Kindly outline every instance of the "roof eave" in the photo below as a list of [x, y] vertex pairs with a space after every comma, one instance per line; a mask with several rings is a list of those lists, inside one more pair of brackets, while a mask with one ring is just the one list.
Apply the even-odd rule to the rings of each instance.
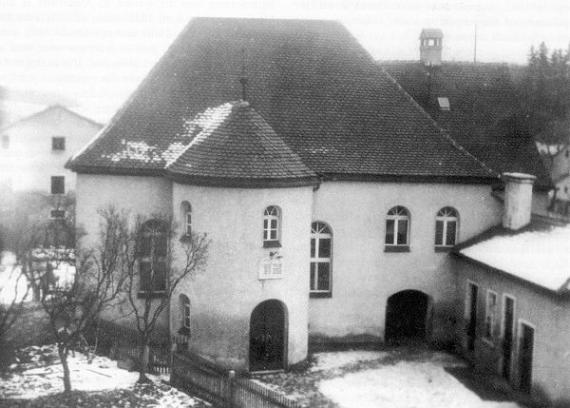
[[167, 172], [166, 177], [171, 180], [181, 184], [185, 184], [215, 187], [238, 188], [279, 188], [302, 187], [315, 187], [321, 182], [317, 176], [311, 176], [274, 178], [268, 177], [264, 178], [232, 177], [206, 176], [187, 175]]

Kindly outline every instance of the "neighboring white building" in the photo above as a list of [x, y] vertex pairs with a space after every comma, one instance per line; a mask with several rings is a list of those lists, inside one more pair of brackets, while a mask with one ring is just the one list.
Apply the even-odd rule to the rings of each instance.
[[60, 105], [55, 105], [25, 118], [19, 120], [0, 129], [0, 183], [3, 187], [18, 192], [27, 191], [62, 194], [75, 189], [75, 174], [64, 168], [65, 164], [73, 154], [90, 141], [101, 128], [101, 125]]
[[[162, 322], [165, 333], [190, 333], [189, 350], [218, 363], [241, 370], [285, 368], [306, 358], [309, 343], [397, 341], [400, 337], [419, 336], [444, 346], [454, 343], [455, 281], [448, 253], [454, 246], [501, 222], [502, 205], [492, 190], [501, 183], [499, 175], [451, 138], [375, 62], [340, 23], [319, 21], [197, 18], [190, 23], [129, 100], [97, 138], [73, 158], [69, 165], [77, 174], [77, 224], [87, 232], [80, 245], [89, 246], [97, 241], [99, 225], [98, 210], [109, 205], [152, 219], [155, 214], [171, 215], [179, 226], [191, 224], [192, 231], [206, 233], [211, 241], [207, 268], [194, 279], [183, 282]], [[160, 295], [159, 289], [140, 287], [142, 296]], [[122, 317], [117, 307], [111, 319]], [[133, 326], [129, 316], [121, 323]]]

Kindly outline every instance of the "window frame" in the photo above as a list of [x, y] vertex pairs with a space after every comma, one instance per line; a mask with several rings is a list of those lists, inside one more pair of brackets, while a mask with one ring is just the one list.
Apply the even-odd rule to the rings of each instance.
[[[275, 205], [269, 205], [264, 208], [263, 217], [263, 248], [274, 248], [281, 247], [281, 238], [282, 216], [282, 211], [280, 207]], [[275, 236], [276, 237], [272, 238], [272, 232], [275, 232]], [[275, 227], [273, 227], [272, 221], [275, 221]]]
[[[51, 176], [51, 180], [50, 191], [51, 195], [64, 195], [65, 193], [65, 176]], [[58, 188], [58, 184], [60, 187], [62, 188]]]
[[[169, 242], [168, 241], [167, 226], [163, 221], [155, 219], [151, 219], [142, 224], [139, 233], [137, 245], [138, 245], [137, 256], [139, 285], [138, 298], [155, 297], [162, 297], [166, 295], [168, 280], [168, 274], [167, 255]], [[147, 288], [142, 287], [144, 282], [148, 281], [151, 286], [156, 285], [156, 280], [152, 277], [153, 269], [152, 263], [153, 261], [153, 254], [152, 256], [153, 245], [152, 240], [149, 249], [151, 253], [143, 253], [144, 246], [142, 241], [147, 238], [146, 234], [150, 235], [151, 241], [155, 232], [159, 228], [164, 229], [160, 234], [164, 235], [164, 240], [165, 254], [157, 257], [156, 263], [162, 263], [164, 266], [163, 289], [153, 287]], [[149, 269], [150, 277], [146, 280], [143, 279], [143, 265], [147, 264], [151, 267]], [[153, 227], [148, 226], [153, 225]]]
[[51, 209], [50, 212], [50, 219], [59, 220], [65, 219], [66, 213], [66, 211], [65, 210], [57, 209]]
[[[411, 215], [407, 207], [401, 205], [397, 205], [390, 208], [387, 213], [385, 221], [384, 252], [409, 252], [410, 250]], [[398, 238], [400, 234], [400, 221], [406, 221], [405, 242], [403, 243], [398, 243]], [[392, 242], [388, 242], [389, 221], [393, 223], [392, 237], [393, 236]]]
[[[309, 287], [309, 293], [311, 298], [328, 297], [332, 297], [332, 286], [333, 270], [332, 266], [333, 250], [333, 232], [329, 224], [321, 221], [315, 221], [311, 223], [311, 241], [310, 264], [309, 278], [310, 282]], [[328, 265], [328, 289], [318, 289], [319, 278], [321, 274], [320, 269], [320, 264], [324, 264]], [[320, 251], [321, 246], [320, 242], [321, 239], [329, 239], [328, 257], [320, 257]], [[313, 271], [313, 264], [315, 268]]]
[[[446, 206], [441, 208], [436, 214], [435, 221], [435, 225], [434, 244], [436, 252], [444, 252], [448, 251], [456, 245], [458, 240], [459, 232], [459, 212], [455, 208], [450, 206]], [[447, 239], [449, 238], [447, 233], [449, 224], [453, 222], [455, 223], [455, 234], [453, 238], [453, 243], [450, 244]], [[438, 244], [438, 230], [437, 226], [440, 221], [442, 223], [441, 236], [441, 240]], [[450, 211], [455, 215], [452, 216], [448, 215], [443, 212]]]
[[52, 136], [52, 152], [57, 151], [65, 151], [66, 149], [66, 138], [63, 136]]
[[190, 238], [192, 234], [192, 212], [193, 208], [189, 201], [185, 200], [181, 202], [181, 214], [183, 227], [183, 231], [182, 238]]

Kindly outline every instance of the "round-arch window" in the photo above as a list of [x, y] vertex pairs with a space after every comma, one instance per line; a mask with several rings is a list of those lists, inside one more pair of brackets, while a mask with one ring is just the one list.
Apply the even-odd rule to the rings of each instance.
[[388, 246], [407, 246], [409, 243], [409, 231], [410, 217], [409, 212], [405, 207], [397, 206], [389, 210], [386, 219], [386, 227], [385, 244]]
[[458, 213], [453, 207], [444, 207], [438, 211], [436, 217], [435, 240], [435, 245], [437, 246], [450, 247], [455, 245], [457, 240], [458, 226], [459, 216], [458, 218]]
[[322, 222], [313, 222], [311, 225], [311, 241], [310, 256], [311, 260], [310, 267], [310, 294], [323, 293], [330, 293], [332, 280], [332, 270], [331, 266], [332, 254], [332, 232], [328, 225]]

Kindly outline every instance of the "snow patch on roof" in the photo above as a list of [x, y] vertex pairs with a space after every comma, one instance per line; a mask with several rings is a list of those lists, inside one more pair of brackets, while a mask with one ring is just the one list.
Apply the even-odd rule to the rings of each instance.
[[496, 236], [460, 250], [461, 254], [469, 258], [522, 279], [554, 291], [567, 289], [570, 272], [570, 226], [557, 227], [544, 231], [529, 231], [514, 235]]
[[129, 161], [138, 161], [146, 163], [152, 163], [169, 162], [177, 158], [187, 145], [180, 142], [171, 143], [166, 150], [163, 150], [157, 146], [153, 145], [150, 145], [143, 141], [128, 141], [122, 140], [121, 143], [124, 147], [121, 151], [110, 154], [101, 155], [102, 157], [107, 158], [114, 162]]

